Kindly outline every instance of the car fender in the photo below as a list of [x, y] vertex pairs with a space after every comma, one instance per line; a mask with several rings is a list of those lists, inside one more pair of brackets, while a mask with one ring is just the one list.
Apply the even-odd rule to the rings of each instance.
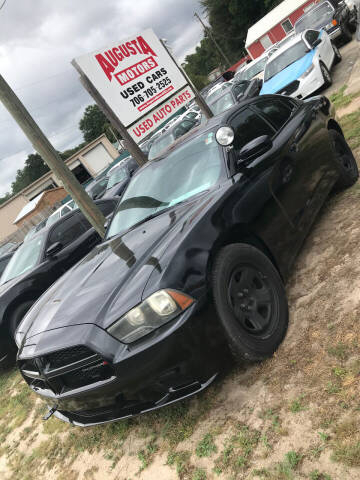
[[[169, 242], [162, 242], [162, 251], [154, 252], [154, 268], [145, 285], [142, 296], [143, 300], [156, 291], [165, 288], [172, 288], [189, 294], [198, 299], [203, 298], [207, 294], [209, 286], [209, 276], [213, 259], [221, 248], [229, 243], [240, 242], [250, 243], [262, 249], [276, 265], [276, 259], [272, 256], [271, 249], [258, 234], [254, 224], [271, 194], [268, 188], [268, 179], [264, 178], [263, 185], [257, 182], [256, 187], [260, 186], [264, 190], [260, 196], [258, 188], [250, 188], [256, 183], [250, 184], [241, 178], [230, 186], [222, 186], [215, 197], [209, 200], [209, 204], [198, 206], [204, 211], [198, 212], [194, 208], [193, 217], [189, 217], [181, 229], [169, 238]], [[247, 187], [242, 188], [242, 183], [247, 183]]]

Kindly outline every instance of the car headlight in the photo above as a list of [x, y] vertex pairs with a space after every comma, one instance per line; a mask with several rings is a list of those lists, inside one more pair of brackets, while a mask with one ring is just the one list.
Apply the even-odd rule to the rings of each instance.
[[189, 307], [195, 300], [188, 295], [172, 290], [161, 290], [151, 295], [139, 305], [131, 310], [107, 329], [108, 333], [123, 343], [131, 343], [141, 338], [167, 323]]
[[315, 68], [313, 64], [300, 76], [300, 79], [303, 79], [307, 77], [314, 69]]

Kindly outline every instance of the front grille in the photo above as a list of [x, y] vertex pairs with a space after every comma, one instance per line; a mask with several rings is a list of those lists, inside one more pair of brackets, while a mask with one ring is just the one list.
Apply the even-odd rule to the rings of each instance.
[[101, 364], [92, 366], [85, 367], [68, 373], [61, 376], [62, 381], [65, 386], [70, 389], [78, 388], [89, 385], [96, 382], [105, 380], [110, 379], [113, 374], [113, 369], [109, 365], [105, 365]]
[[293, 82], [284, 87], [280, 90], [276, 92], [277, 94], [286, 95], [290, 95], [297, 91], [298, 87], [299, 89], [300, 82], [297, 80]]
[[50, 354], [46, 356], [42, 357], [45, 365], [48, 365], [51, 370], [63, 367], [72, 363], [83, 360], [95, 354], [92, 351], [86, 347], [82, 346], [76, 346], [66, 349], [57, 351]]
[[84, 346], [77, 346], [62, 350], [34, 359], [19, 362], [19, 366], [24, 378], [31, 388], [35, 390], [50, 390], [57, 394], [59, 394], [90, 385], [97, 382], [110, 379], [114, 374], [114, 370], [108, 362], [104, 362], [102, 357]]

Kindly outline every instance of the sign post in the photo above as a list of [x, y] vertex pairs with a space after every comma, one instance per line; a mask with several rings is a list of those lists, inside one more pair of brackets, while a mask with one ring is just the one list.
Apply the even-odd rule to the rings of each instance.
[[129, 151], [141, 166], [147, 160], [138, 145], [165, 121], [194, 98], [199, 102], [199, 106], [207, 117], [213, 116], [211, 111], [193, 87], [190, 81], [164, 46], [151, 29], [147, 29], [139, 34], [120, 42], [116, 42], [91, 53], [76, 58], [71, 62], [80, 74], [80, 81], [109, 119], [113, 126], [120, 132]]
[[23, 131], [41, 157], [55, 174], [62, 182], [66, 190], [76, 202], [86, 217], [102, 238], [105, 236], [105, 229], [104, 225], [106, 220], [104, 216], [97, 206], [87, 194], [74, 175], [63, 161], [58, 153], [39, 127], [20, 100], [13, 91], [2, 76], [0, 74], [0, 100], [4, 105]]

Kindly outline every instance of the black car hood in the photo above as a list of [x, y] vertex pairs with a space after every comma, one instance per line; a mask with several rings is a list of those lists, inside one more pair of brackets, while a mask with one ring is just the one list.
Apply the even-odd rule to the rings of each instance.
[[193, 211], [206, 201], [207, 195], [203, 195], [201, 200], [177, 206], [146, 222], [118, 237], [99, 245], [87, 256], [60, 279], [44, 294], [30, 311], [18, 329], [27, 339], [45, 331], [73, 325], [94, 324], [105, 329], [132, 308], [142, 301], [142, 295], [148, 279], [155, 268], [160, 268], [155, 252], [161, 250], [161, 244], [176, 234]]

